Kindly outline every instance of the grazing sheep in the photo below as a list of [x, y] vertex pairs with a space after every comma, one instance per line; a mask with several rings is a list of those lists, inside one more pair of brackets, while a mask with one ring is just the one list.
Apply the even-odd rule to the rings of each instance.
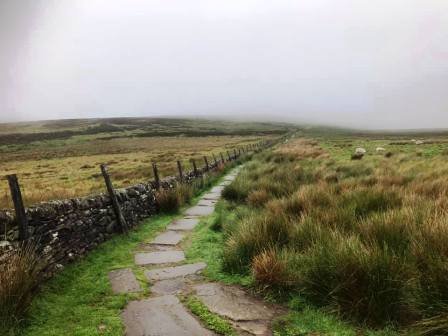
[[381, 147], [377, 147], [376, 150], [376, 152], [384, 152], [387, 150], [385, 148]]
[[356, 148], [355, 152], [351, 157], [352, 160], [361, 160], [363, 158], [367, 151], [363, 148], [359, 148], [361, 147], [357, 148]]
[[414, 144], [419, 145], [424, 144], [424, 141], [422, 140], [418, 140], [414, 142], [416, 143]]

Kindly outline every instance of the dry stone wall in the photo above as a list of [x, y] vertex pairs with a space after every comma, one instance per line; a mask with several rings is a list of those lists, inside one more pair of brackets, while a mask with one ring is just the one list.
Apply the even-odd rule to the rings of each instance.
[[[115, 214], [113, 210], [110, 198], [107, 194], [101, 194], [90, 197], [80, 198], [47, 202], [25, 209], [28, 220], [30, 238], [38, 242], [39, 246], [49, 261], [49, 270], [53, 271], [74, 260], [84, 255], [89, 251], [108, 239], [119, 229]], [[117, 189], [116, 194], [123, 215], [129, 228], [138, 224], [141, 220], [157, 213], [158, 211], [155, 198], [155, 182], [151, 181], [123, 189]], [[10, 244], [19, 241], [19, 232], [15, 220], [13, 210], [0, 210], [0, 252], [7, 249]], [[191, 183], [200, 178], [208, 170], [216, 170], [217, 166], [214, 162], [207, 168], [198, 169], [197, 175], [193, 172], [184, 172], [183, 183]], [[179, 181], [179, 177], [169, 177], [161, 180], [161, 188], [168, 189], [175, 188]]]

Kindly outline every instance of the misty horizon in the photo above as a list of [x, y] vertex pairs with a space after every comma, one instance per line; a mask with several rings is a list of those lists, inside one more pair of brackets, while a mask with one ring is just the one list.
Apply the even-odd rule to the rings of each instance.
[[448, 129], [448, 33], [448, 6], [440, 1], [397, 0], [393, 2], [382, 0], [376, 2], [347, 0], [336, 2], [327, 0], [299, 3], [283, 0], [225, 2], [221, 1], [164, 2], [155, 0], [131, 5], [125, 1], [84, 0], [68, 3], [55, 1], [5, 0], [0, 5], [0, 123], [17, 121], [130, 117], [191, 118], [260, 121], [272, 121], [376, 130]]

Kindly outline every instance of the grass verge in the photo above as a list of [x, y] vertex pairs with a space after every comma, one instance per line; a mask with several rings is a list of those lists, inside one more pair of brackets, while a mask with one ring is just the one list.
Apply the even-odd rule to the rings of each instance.
[[209, 311], [207, 307], [198, 299], [191, 295], [190, 296], [184, 297], [182, 301], [190, 311], [200, 319], [207, 327], [209, 329], [215, 332], [220, 335], [228, 336], [232, 336], [237, 335], [235, 331], [232, 327], [229, 322], [217, 315]]
[[[72, 335], [76, 336], [99, 335], [111, 335], [122, 336], [124, 329], [120, 317], [120, 312], [125, 306], [128, 301], [140, 297], [134, 294], [120, 295], [113, 294], [108, 279], [108, 272], [114, 269], [129, 267], [138, 271], [133, 261], [135, 248], [141, 243], [150, 240], [160, 231], [168, 225], [174, 216], [160, 215], [148, 220], [127, 235], [117, 236], [103, 244], [81, 261], [72, 264], [45, 284], [39, 294], [34, 300], [29, 312], [27, 321], [23, 323], [21, 330], [17, 330], [17, 335], [35, 336]], [[142, 280], [137, 271], [137, 278]], [[145, 290], [141, 295], [148, 291], [146, 286]]]
[[[159, 232], [163, 231], [166, 227], [180, 212], [155, 216], [148, 219], [125, 235], [118, 235], [101, 245], [81, 260], [68, 266], [53, 278], [43, 285], [39, 293], [35, 298], [28, 312], [27, 319], [22, 322], [19, 327], [8, 332], [9, 336], [23, 335], [28, 336], [56, 336], [65, 335], [82, 336], [101, 335], [120, 336], [124, 334], [124, 328], [120, 318], [120, 313], [128, 301], [144, 297], [148, 292], [148, 285], [143, 273], [143, 268], [134, 265], [134, 253], [139, 244], [151, 241]], [[113, 294], [108, 278], [108, 273], [112, 270], [122, 268], [132, 268], [145, 291], [138, 294]], [[188, 202], [193, 205], [198, 201], [200, 196], [221, 179], [219, 175], [211, 175], [194, 188], [195, 197]], [[221, 170], [220, 175], [231, 169], [235, 165], [231, 165]]]

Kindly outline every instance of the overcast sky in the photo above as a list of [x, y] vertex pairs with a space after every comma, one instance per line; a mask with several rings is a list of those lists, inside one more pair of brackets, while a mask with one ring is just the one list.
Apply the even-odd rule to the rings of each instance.
[[448, 2], [443, 0], [131, 0], [0, 0], [0, 121], [121, 116], [166, 116], [193, 115], [301, 121], [367, 128], [414, 128], [427, 127], [448, 128]]

